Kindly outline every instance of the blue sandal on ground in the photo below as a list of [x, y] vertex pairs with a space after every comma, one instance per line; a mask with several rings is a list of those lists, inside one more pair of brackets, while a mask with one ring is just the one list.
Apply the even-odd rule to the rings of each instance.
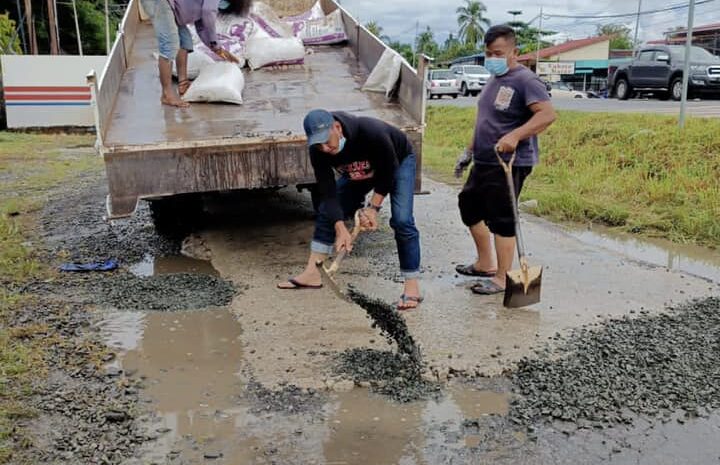
[[487, 281], [481, 281], [471, 287], [471, 291], [476, 294], [485, 295], [492, 295], [502, 293], [506, 290], [495, 283], [495, 282], [489, 280]]

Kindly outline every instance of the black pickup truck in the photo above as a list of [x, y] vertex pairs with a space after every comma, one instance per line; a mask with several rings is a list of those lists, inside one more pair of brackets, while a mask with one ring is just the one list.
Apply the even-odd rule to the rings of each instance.
[[[611, 77], [609, 87], [617, 98], [623, 100], [641, 92], [650, 92], [664, 99], [680, 100], [682, 96], [682, 84], [685, 59], [685, 47], [681, 45], [659, 45], [642, 48], [630, 63], [619, 67]], [[709, 92], [720, 94], [720, 57], [714, 55], [701, 47], [693, 46], [690, 53], [690, 70], [689, 93], [696, 94]]]

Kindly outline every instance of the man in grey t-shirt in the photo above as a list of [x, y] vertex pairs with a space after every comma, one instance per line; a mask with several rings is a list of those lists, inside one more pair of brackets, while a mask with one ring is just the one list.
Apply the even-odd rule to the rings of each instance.
[[[516, 157], [512, 172], [515, 185], [515, 195], [519, 196], [524, 180], [538, 161], [538, 146], [537, 135], [551, 125], [556, 118], [546, 86], [532, 71], [517, 63], [517, 50], [515, 33], [508, 25], [492, 26], [485, 35], [486, 55], [485, 66], [493, 76], [484, 87], [478, 102], [478, 112], [473, 140], [466, 153], [471, 153], [474, 164], [467, 181], [459, 197], [459, 206], [463, 222], [469, 228], [477, 249], [478, 259], [473, 263], [456, 267], [457, 271], [462, 274], [486, 278], [473, 286], [472, 291], [479, 294], [496, 294], [504, 291], [507, 271], [511, 270], [515, 249], [515, 227], [506, 178], [495, 154], [495, 149], [507, 159], [515, 151]], [[495, 257], [492, 252], [491, 232], [494, 236]], [[456, 174], [462, 173], [462, 163]]]

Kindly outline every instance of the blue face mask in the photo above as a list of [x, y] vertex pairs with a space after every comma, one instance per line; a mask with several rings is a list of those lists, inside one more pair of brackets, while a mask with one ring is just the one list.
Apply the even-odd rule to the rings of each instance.
[[506, 57], [498, 58], [493, 57], [489, 57], [485, 59], [485, 67], [492, 75], [501, 76], [507, 73], [509, 69]]
[[346, 139], [344, 136], [340, 138], [339, 143], [338, 149], [338, 153], [342, 151], [344, 148], [346, 143]]
[[218, 4], [218, 9], [221, 10], [226, 10], [230, 8], [230, 2], [227, 0], [220, 0]]

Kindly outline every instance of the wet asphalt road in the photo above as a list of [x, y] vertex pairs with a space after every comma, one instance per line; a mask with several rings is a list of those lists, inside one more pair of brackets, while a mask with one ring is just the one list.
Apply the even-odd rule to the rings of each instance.
[[[625, 101], [614, 99], [588, 99], [554, 98], [553, 103], [556, 109], [563, 110], [590, 112], [625, 113], [647, 113], [660, 115], [677, 116], [680, 110], [680, 102], [645, 99], [633, 99]], [[688, 102], [687, 114], [692, 116], [720, 118], [720, 99], [708, 99], [706, 100], [692, 101]], [[459, 97], [455, 99], [445, 97], [439, 100], [435, 99], [431, 101], [429, 105], [440, 106], [471, 107], [476, 105], [476, 97]]]

